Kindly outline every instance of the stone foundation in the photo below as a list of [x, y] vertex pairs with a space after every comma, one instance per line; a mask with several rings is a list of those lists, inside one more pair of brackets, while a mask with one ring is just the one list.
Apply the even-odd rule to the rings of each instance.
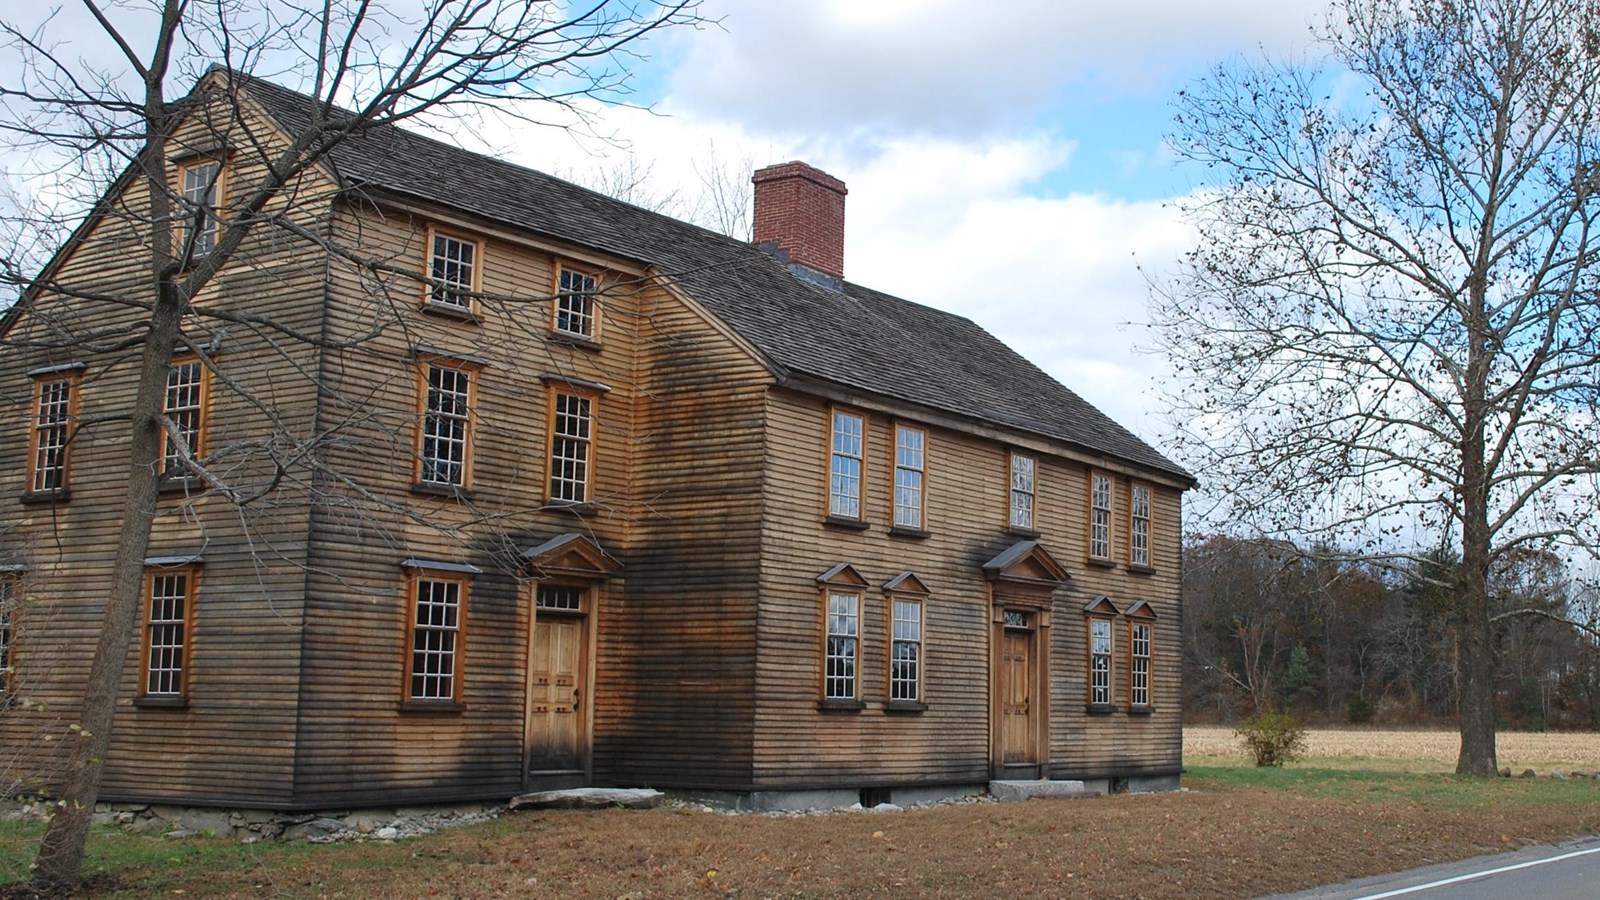
[[[138, 833], [176, 837], [205, 834], [251, 843], [266, 840], [303, 840], [311, 842], [331, 842], [349, 840], [390, 840], [493, 819], [504, 811], [504, 804], [490, 803], [294, 813], [270, 810], [200, 808], [161, 804], [101, 803], [96, 805], [95, 824], [116, 826]], [[49, 815], [48, 803], [23, 801], [0, 811], [0, 818], [44, 818]]]

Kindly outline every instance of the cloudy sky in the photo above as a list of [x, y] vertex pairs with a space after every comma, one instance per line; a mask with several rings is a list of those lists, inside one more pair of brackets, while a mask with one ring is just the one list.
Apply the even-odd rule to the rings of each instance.
[[1137, 433], [1158, 443], [1163, 429], [1153, 388], [1162, 361], [1140, 353], [1147, 287], [1138, 265], [1157, 271], [1170, 265], [1190, 235], [1166, 202], [1195, 188], [1204, 174], [1177, 167], [1163, 145], [1172, 95], [1209, 66], [1234, 55], [1304, 51], [1323, 4], [1306, 0], [1134, 0], [1118, 4], [1025, 0], [979, 5], [966, 0], [791, 0], [779, 4], [710, 0], [704, 11], [721, 25], [657, 37], [635, 67], [636, 98], [654, 109], [605, 111], [599, 129], [621, 140], [619, 148], [538, 130], [482, 130], [476, 140], [535, 168], [594, 179], [629, 152], [648, 166], [653, 189], [693, 192], [707, 163], [744, 167], [802, 158], [848, 183], [845, 269], [851, 280], [973, 318]]

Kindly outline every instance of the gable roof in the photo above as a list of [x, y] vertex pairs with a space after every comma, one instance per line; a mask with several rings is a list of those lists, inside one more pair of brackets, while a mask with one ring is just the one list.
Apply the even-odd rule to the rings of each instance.
[[[757, 246], [616, 200], [534, 170], [482, 155], [389, 124], [355, 132], [332, 151], [330, 165], [346, 189], [398, 194], [449, 207], [567, 243], [588, 247], [654, 267], [761, 353], [782, 384], [803, 384], [806, 377], [1065, 442], [1192, 482], [1192, 476], [970, 320], [847, 282], [842, 293], [811, 283]], [[309, 97], [251, 76], [234, 76], [253, 98], [291, 133], [308, 122]]]

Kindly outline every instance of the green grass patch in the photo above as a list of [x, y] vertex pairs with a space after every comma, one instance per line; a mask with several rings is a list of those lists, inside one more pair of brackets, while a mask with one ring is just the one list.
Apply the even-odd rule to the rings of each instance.
[[[138, 834], [118, 828], [100, 827], [92, 831], [86, 850], [84, 873], [86, 880], [109, 876], [113, 879], [137, 869], [147, 876], [140, 880], [145, 889], [193, 883], [195, 871], [239, 872], [269, 863], [279, 865], [327, 848], [298, 842], [242, 844], [230, 839], [202, 836], [176, 838]], [[26, 883], [44, 824], [31, 821], [0, 822], [0, 887]]]
[[1549, 778], [1473, 778], [1438, 772], [1359, 768], [1354, 760], [1340, 760], [1343, 765], [1336, 767], [1320, 766], [1311, 761], [1278, 768], [1259, 768], [1248, 765], [1188, 765], [1184, 783], [1197, 788], [1212, 786], [1249, 787], [1288, 791], [1308, 796], [1356, 800], [1397, 800], [1443, 809], [1471, 809], [1500, 804], [1539, 803], [1589, 803], [1600, 801], [1600, 782], [1584, 778], [1561, 780]]

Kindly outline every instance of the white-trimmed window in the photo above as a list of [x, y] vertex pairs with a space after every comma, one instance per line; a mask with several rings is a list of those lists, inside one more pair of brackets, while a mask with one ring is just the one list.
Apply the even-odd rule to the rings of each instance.
[[180, 211], [182, 226], [175, 231], [187, 242], [190, 228], [196, 228], [191, 254], [196, 257], [209, 253], [216, 245], [220, 230], [217, 211], [221, 204], [224, 184], [224, 171], [220, 161], [213, 159], [199, 159], [179, 165], [178, 173], [183, 206]]
[[1150, 564], [1150, 506], [1151, 494], [1149, 486], [1134, 484], [1130, 491], [1130, 540], [1129, 544], [1130, 564], [1135, 567], [1148, 568]]
[[559, 270], [556, 301], [554, 307], [554, 330], [560, 333], [593, 340], [596, 335], [596, 306], [595, 302], [596, 280], [594, 275], [562, 267]]
[[420, 423], [417, 481], [421, 485], [448, 488], [462, 488], [470, 485], [471, 454], [471, 416], [475, 394], [474, 368], [441, 361], [427, 362], [420, 368], [422, 417]]
[[1010, 525], [1015, 528], [1029, 530], [1034, 528], [1034, 504], [1036, 494], [1035, 459], [1031, 456], [1013, 452], [1010, 456]]
[[161, 471], [185, 471], [184, 456], [199, 460], [204, 453], [205, 408], [209, 381], [207, 369], [197, 357], [185, 356], [174, 359], [169, 366], [163, 404], [163, 413], [176, 428], [176, 434], [165, 428], [165, 448]]
[[1089, 554], [1091, 558], [1102, 560], [1110, 559], [1111, 554], [1112, 486], [1112, 478], [1108, 475], [1093, 471], [1090, 475], [1090, 515]]
[[923, 430], [905, 425], [896, 425], [894, 485], [894, 527], [921, 530], [924, 526], [925, 492], [926, 434]]
[[834, 590], [826, 590], [826, 631], [824, 651], [824, 700], [853, 700], [857, 698], [860, 610], [862, 595], [857, 592]]
[[429, 303], [470, 312], [472, 308], [472, 293], [477, 290], [481, 250], [481, 242], [430, 229], [428, 271], [430, 282], [426, 298]]
[[595, 398], [553, 389], [551, 401], [551, 429], [549, 501], [565, 503], [584, 503], [589, 501], [592, 474], [591, 465], [593, 449]]
[[48, 377], [35, 380], [33, 428], [30, 433], [30, 459], [32, 464], [29, 493], [52, 493], [67, 490], [68, 444], [71, 422], [75, 414], [76, 377]]
[[0, 708], [3, 708], [3, 699], [9, 694], [13, 673], [12, 647], [15, 634], [17, 613], [20, 602], [20, 592], [17, 579], [4, 575], [0, 575]]
[[918, 598], [893, 596], [891, 601], [892, 609], [890, 660], [890, 701], [912, 703], [921, 702], [922, 696], [923, 602]]
[[1089, 620], [1089, 704], [1095, 706], [1110, 706], [1112, 696], [1111, 669], [1113, 648], [1112, 623], [1109, 619], [1093, 618]]
[[189, 667], [191, 663], [189, 650], [192, 640], [194, 601], [198, 578], [197, 571], [191, 568], [156, 568], [147, 571], [143, 662], [140, 682], [142, 696], [154, 698], [182, 698], [187, 692]]
[[462, 688], [463, 636], [467, 587], [466, 579], [445, 577], [437, 573], [425, 572], [411, 578], [411, 612], [408, 637], [407, 696], [412, 701], [459, 702]]
[[862, 518], [862, 492], [865, 444], [865, 420], [863, 416], [841, 410], [834, 410], [832, 414], [829, 503], [829, 516], [858, 520]]
[[1148, 707], [1150, 703], [1150, 672], [1152, 627], [1148, 622], [1136, 621], [1130, 623], [1129, 636], [1129, 702], [1132, 707]]

